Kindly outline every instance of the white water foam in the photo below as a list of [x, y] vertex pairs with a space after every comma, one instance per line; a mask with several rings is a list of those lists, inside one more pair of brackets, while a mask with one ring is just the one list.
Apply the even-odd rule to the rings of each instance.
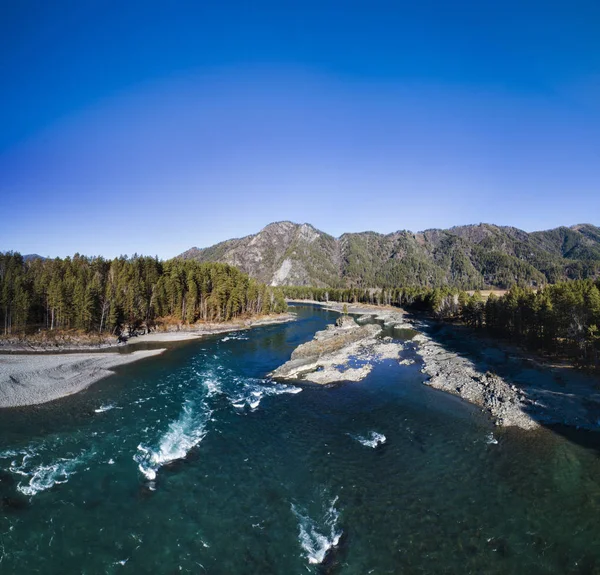
[[98, 408], [94, 410], [96, 414], [97, 413], [102, 413], [110, 410], [115, 409], [116, 406], [112, 404], [108, 404], [106, 405], [102, 405]]
[[73, 458], [60, 458], [48, 464], [36, 463], [37, 454], [34, 452], [28, 452], [23, 457], [19, 465], [16, 460], [11, 463], [10, 471], [23, 476], [29, 478], [28, 484], [20, 482], [17, 486], [17, 490], [26, 495], [33, 496], [42, 491], [49, 489], [58, 484], [66, 483], [70, 476], [74, 474], [79, 466], [85, 463], [87, 458], [85, 453]]
[[0, 459], [7, 459], [17, 457], [21, 455], [26, 455], [31, 454], [30, 451], [26, 450], [12, 450], [11, 449], [4, 451], [0, 452]]
[[222, 338], [221, 341], [224, 342], [232, 340], [247, 340], [250, 338], [249, 337], [236, 333], [228, 335]]
[[298, 521], [299, 535], [299, 542], [309, 563], [312, 564], [319, 564], [323, 562], [329, 550], [338, 545], [343, 532], [338, 526], [339, 513], [335, 506], [338, 499], [336, 496], [330, 503], [320, 522], [314, 520], [305, 513], [302, 512], [292, 503], [291, 508]]
[[189, 451], [201, 441], [206, 435], [206, 425], [212, 413], [205, 404], [198, 405], [188, 400], [183, 407], [182, 413], [178, 419], [170, 423], [167, 430], [160, 439], [157, 447], [149, 447], [142, 444], [138, 445], [138, 452], [132, 457], [137, 463], [141, 473], [150, 481], [155, 480], [159, 468], [176, 460], [185, 458]]
[[493, 433], [490, 432], [486, 437], [486, 443], [492, 445], [498, 444], [498, 440], [494, 437]]
[[277, 383], [267, 385], [265, 380], [245, 380], [243, 390], [228, 396], [233, 407], [240, 411], [244, 411], [247, 409], [254, 411], [258, 408], [262, 399], [267, 396], [286, 394], [295, 394], [301, 392], [303, 388]]
[[221, 393], [222, 393], [221, 383], [218, 379], [213, 376], [203, 379], [203, 383], [208, 397], [213, 397]]
[[387, 439], [385, 435], [379, 433], [372, 431], [365, 436], [347, 434], [351, 437], [366, 447], [375, 448], [385, 443]]
[[[193, 372], [195, 376], [194, 381], [199, 381], [204, 389], [208, 398], [213, 397], [223, 393], [222, 386], [222, 381], [219, 374], [215, 373], [215, 369], [212, 367], [201, 369], [193, 368]], [[218, 371], [222, 366], [216, 366]]]

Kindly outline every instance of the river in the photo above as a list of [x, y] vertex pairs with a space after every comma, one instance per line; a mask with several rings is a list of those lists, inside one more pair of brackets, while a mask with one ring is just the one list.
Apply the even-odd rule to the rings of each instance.
[[597, 450], [545, 429], [532, 433], [496, 429], [478, 407], [424, 385], [418, 359], [408, 344], [401, 356], [418, 360], [412, 365], [400, 365], [394, 360], [381, 361], [363, 382], [329, 386], [275, 384], [265, 375], [288, 359], [293, 349], [338, 316], [318, 307], [296, 306], [298, 321], [172, 345], [164, 355], [120, 368], [117, 374], [74, 396], [40, 406], [0, 411], [0, 573], [166, 573], [253, 574], [340, 573], [559, 574], [600, 572], [600, 466]]

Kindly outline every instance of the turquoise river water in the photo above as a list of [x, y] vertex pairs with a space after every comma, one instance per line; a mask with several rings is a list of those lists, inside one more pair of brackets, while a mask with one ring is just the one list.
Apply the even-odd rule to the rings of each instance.
[[[496, 429], [478, 409], [454, 397], [424, 386], [419, 363], [409, 366], [383, 360], [363, 382], [324, 387], [273, 383], [265, 375], [290, 357], [292, 350], [338, 316], [310, 306], [297, 306], [298, 321], [172, 345], [164, 355], [120, 368], [117, 374], [72, 397], [36, 407], [0, 411], [0, 573], [55, 574], [151, 573], [266, 574], [332, 573], [365, 575], [370, 573], [533, 574], [600, 573], [600, 465], [597, 450], [546, 429], [533, 433]], [[410, 342], [401, 355], [414, 358]]]

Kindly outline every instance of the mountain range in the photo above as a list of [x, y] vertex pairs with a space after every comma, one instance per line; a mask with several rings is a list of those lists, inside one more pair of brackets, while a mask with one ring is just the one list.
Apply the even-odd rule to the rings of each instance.
[[432, 229], [421, 232], [399, 231], [387, 234], [373, 232], [345, 233], [336, 238], [309, 225], [284, 221], [269, 224], [258, 233], [241, 238], [228, 240], [203, 249], [192, 248], [177, 257], [205, 262], [221, 262], [233, 265], [257, 279], [271, 285], [311, 285], [321, 287], [393, 287], [422, 286], [437, 287], [448, 285], [469, 289], [492, 287], [505, 288], [515, 283], [537, 286], [562, 280], [595, 277], [600, 274], [600, 228], [586, 224], [529, 233], [516, 228], [489, 224], [467, 225], [444, 229]]

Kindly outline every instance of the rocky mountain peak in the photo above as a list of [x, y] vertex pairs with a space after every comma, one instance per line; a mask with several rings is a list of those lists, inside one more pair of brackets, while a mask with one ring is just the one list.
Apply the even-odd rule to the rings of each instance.
[[346, 233], [336, 239], [307, 223], [299, 224], [289, 221], [270, 223], [256, 234], [226, 241], [204, 249], [192, 248], [179, 256], [203, 261], [219, 261], [233, 265], [261, 281], [271, 285], [311, 285], [319, 287], [395, 287], [422, 286], [439, 287], [449, 285], [470, 289], [489, 286], [506, 287], [518, 282], [536, 286], [571, 278], [600, 276], [600, 229], [589, 224], [530, 233], [511, 227], [485, 224], [459, 226], [445, 230], [433, 229], [422, 232], [398, 231], [386, 235], [374, 232]]

